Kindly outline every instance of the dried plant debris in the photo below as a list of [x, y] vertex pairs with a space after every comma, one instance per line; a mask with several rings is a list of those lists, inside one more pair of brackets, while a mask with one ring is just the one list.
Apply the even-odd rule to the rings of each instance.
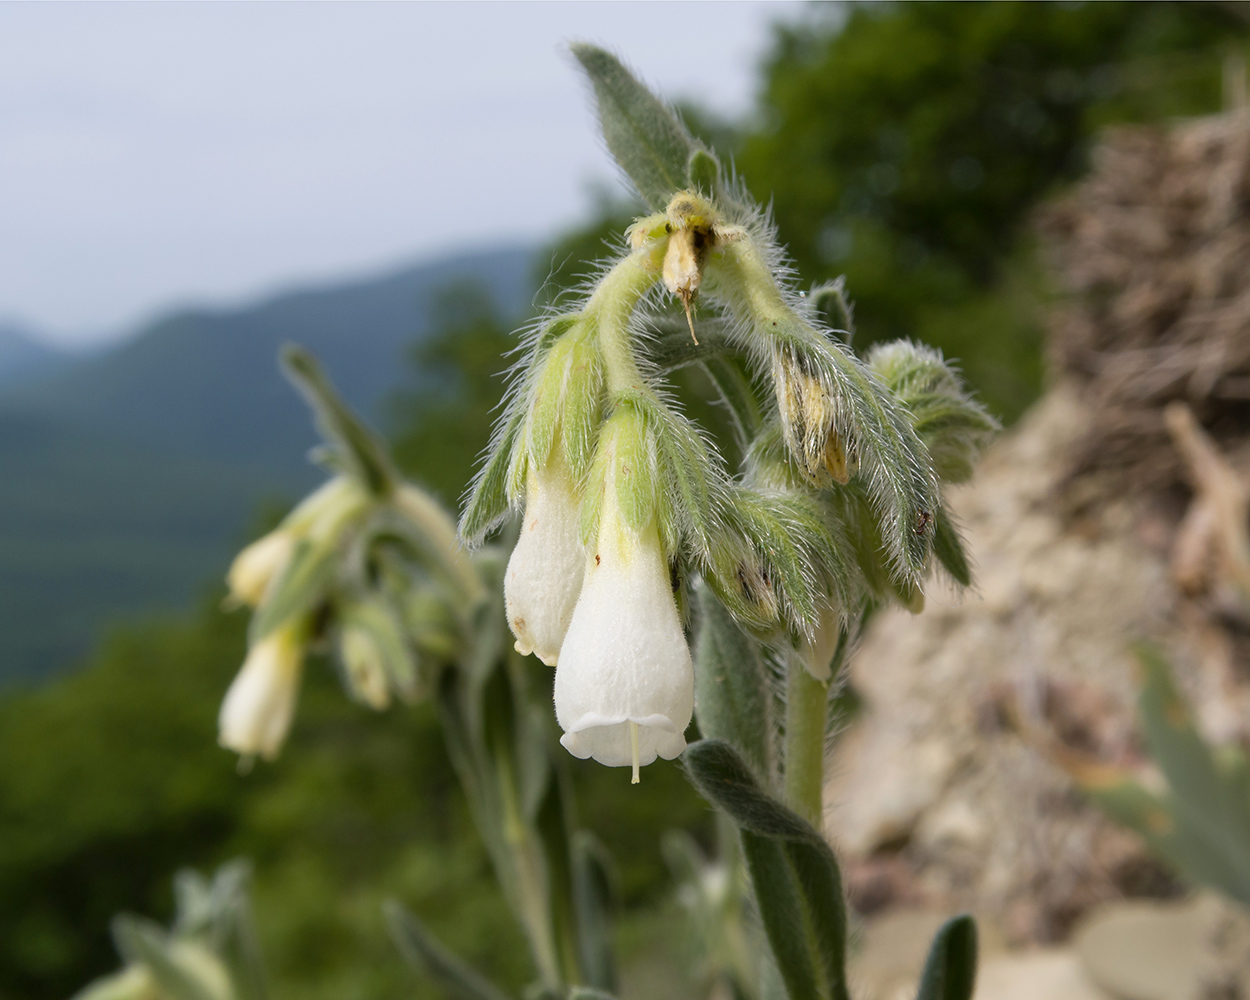
[[1069, 299], [1054, 315], [1049, 345], [1056, 375], [1077, 379], [1094, 411], [1090, 428], [1074, 447], [1070, 480], [1091, 472], [1110, 472], [1115, 488], [1164, 490], [1184, 482], [1181, 457], [1170, 442], [1163, 411], [1172, 402], [1185, 402], [1222, 451], [1243, 451], [1250, 432], [1250, 111], [1240, 110], [1165, 127], [1123, 127], [1110, 130], [1095, 152], [1093, 173], [1067, 196], [1043, 211], [1039, 225], [1055, 272]]

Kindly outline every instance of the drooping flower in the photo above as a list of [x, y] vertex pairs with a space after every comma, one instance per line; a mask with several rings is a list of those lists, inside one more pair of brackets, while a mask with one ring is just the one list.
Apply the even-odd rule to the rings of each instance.
[[270, 584], [285, 568], [295, 547], [296, 539], [292, 533], [283, 529], [276, 529], [244, 548], [235, 558], [228, 572], [227, 580], [231, 601], [255, 607], [261, 603]]
[[257, 608], [264, 599], [272, 582], [283, 573], [300, 541], [306, 538], [320, 538], [333, 533], [348, 519], [361, 509], [365, 501], [362, 491], [349, 477], [339, 476], [329, 481], [312, 493], [293, 509], [278, 527], [246, 547], [237, 555], [228, 572], [229, 601]]
[[528, 481], [524, 517], [519, 538], [510, 558], [505, 577], [505, 600], [507, 620], [516, 638], [516, 650], [523, 654], [533, 653], [550, 667], [556, 665], [582, 586], [586, 554], [579, 534], [578, 505], [571, 479], [562, 462], [553, 458], [542, 471], [531, 470]]
[[295, 620], [279, 627], [252, 646], [241, 669], [228, 690], [219, 712], [219, 741], [222, 746], [245, 756], [259, 755], [266, 759], [275, 759], [289, 730], [293, 717], [304, 656], [305, 630], [303, 621]]
[[622, 522], [611, 477], [606, 488], [597, 544], [586, 565], [585, 580], [561, 652], [555, 680], [555, 703], [558, 722], [565, 732], [560, 743], [579, 759], [591, 757], [608, 766], [633, 766], [633, 781], [638, 782], [638, 768], [659, 758], [673, 759], [685, 749], [684, 733], [693, 715], [693, 667], [672, 590], [668, 564], [654, 519], [637, 533]]

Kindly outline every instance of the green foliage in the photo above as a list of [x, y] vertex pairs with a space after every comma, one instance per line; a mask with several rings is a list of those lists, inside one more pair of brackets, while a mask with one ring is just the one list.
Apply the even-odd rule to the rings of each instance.
[[522, 940], [511, 925], [443, 752], [437, 722], [429, 709], [398, 709], [380, 716], [347, 702], [331, 670], [316, 662], [308, 673], [292, 742], [282, 760], [240, 778], [234, 757], [215, 746], [215, 718], [222, 693], [244, 655], [244, 622], [221, 614], [212, 602], [187, 623], [143, 626], [115, 635], [88, 667], [61, 682], [0, 702], [0, 899], [7, 930], [0, 943], [0, 993], [37, 999], [60, 1000], [115, 965], [107, 934], [110, 916], [121, 909], [161, 915], [169, 912], [168, 875], [184, 863], [206, 868], [241, 853], [256, 859], [256, 919], [274, 977], [274, 997], [367, 998], [394, 996], [411, 985], [383, 936], [377, 907], [389, 895], [429, 916], [436, 934], [499, 981], [518, 989], [528, 971]]
[[977, 939], [975, 923], [969, 915], [961, 915], [950, 919], [939, 929], [932, 943], [923, 971], [917, 1000], [971, 1000], [974, 990], [977, 959]]
[[707, 170], [702, 158], [693, 158], [699, 148], [670, 110], [634, 78], [614, 56], [600, 48], [580, 43], [572, 45], [572, 52], [582, 65], [593, 86], [597, 102], [599, 120], [605, 143], [618, 165], [653, 211], [663, 211], [673, 194], [689, 184], [689, 168], [693, 163], [702, 176]]
[[183, 870], [175, 879], [177, 911], [173, 926], [169, 931], [149, 919], [127, 914], [117, 915], [112, 924], [114, 941], [125, 966], [121, 971], [97, 981], [75, 996], [79, 1000], [265, 1000], [269, 995], [263, 963], [247, 899], [248, 864], [236, 861], [223, 866], [210, 884], [193, 870]]
[[761, 789], [749, 769], [729, 744], [715, 740], [704, 740], [689, 746], [683, 759], [694, 783], [701, 793], [731, 817], [741, 830], [742, 843], [763, 925], [791, 1000], [814, 998], [845, 1000], [849, 997], [845, 975], [846, 917], [840, 872], [828, 844], [816, 830]]
[[1105, 4], [904, 2], [815, 11], [778, 30], [761, 100], [762, 127], [744, 140], [736, 163], [759, 198], [772, 198], [775, 216], [804, 279], [819, 282], [844, 273], [855, 300], [864, 342], [912, 336], [962, 358], [971, 381], [998, 411], [1013, 418], [1038, 389], [1040, 345], [1039, 300], [1020, 240], [1032, 208], [1058, 185], [1079, 175], [1089, 140], [1099, 126], [1117, 120], [1146, 120], [1218, 109], [1220, 92], [1218, 47], [1246, 34], [1245, 23], [1214, 5], [1109, 3]]
[[[790, 1000], [820, 999], [850, 1000], [846, 979], [847, 921], [840, 872], [832, 851], [820, 833], [760, 788], [749, 768], [728, 743], [705, 739], [688, 747], [684, 759], [690, 778], [702, 793], [738, 825], [760, 916]], [[976, 964], [976, 934], [973, 920], [965, 915], [946, 922], [935, 937], [922, 977], [917, 1000], [971, 1000]]]
[[507, 1000], [507, 996], [449, 951], [425, 929], [421, 922], [392, 900], [386, 907], [386, 914], [392, 937], [405, 960], [422, 974], [437, 984], [451, 1000]]
[[349, 409], [327, 379], [319, 363], [306, 349], [289, 341], [282, 346], [280, 356], [284, 372], [312, 410], [316, 425], [330, 451], [327, 456], [333, 466], [354, 478], [373, 495], [384, 497], [395, 487], [395, 475], [388, 453], [374, 435]]
[[1167, 662], [1155, 647], [1144, 645], [1136, 650], [1143, 671], [1139, 706], [1148, 749], [1167, 780], [1168, 790], [1160, 795], [1148, 789], [1127, 772], [1094, 764], [1072, 769], [1081, 787], [1114, 819], [1139, 833], [1154, 851], [1191, 883], [1209, 886], [1250, 907], [1250, 767], [1240, 747], [1225, 747], [1217, 754], [1198, 734], [1190, 708], [1176, 688]]
[[698, 590], [699, 620], [695, 650], [696, 716], [700, 732], [705, 738], [722, 740], [736, 747], [755, 773], [768, 780], [775, 772], [775, 714], [765, 666], [758, 643], [744, 633], [704, 583]]

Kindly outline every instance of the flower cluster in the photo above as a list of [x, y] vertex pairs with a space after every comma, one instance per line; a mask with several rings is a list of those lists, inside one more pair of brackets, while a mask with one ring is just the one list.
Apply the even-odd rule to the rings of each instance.
[[[683, 582], [700, 575], [736, 618], [761, 638], [793, 652], [818, 682], [827, 683], [851, 625], [873, 602], [890, 598], [918, 611], [939, 525], [945, 525], [936, 456], [968, 451], [993, 424], [966, 395], [940, 357], [907, 344], [861, 361], [826, 323], [829, 295], [820, 288], [807, 300], [789, 288], [770, 224], [737, 187], [720, 184], [717, 166], [710, 176], [720, 195], [678, 189], [658, 213], [634, 221], [619, 258], [600, 275], [577, 308], [551, 316], [537, 327], [460, 528], [467, 539], [478, 540], [516, 506], [525, 509], [505, 583], [507, 616], [519, 650], [556, 667], [555, 706], [566, 749], [611, 765], [639, 765], [680, 754], [693, 709], [693, 678], [680, 610]], [[731, 476], [717, 443], [678, 411], [664, 381], [668, 370], [701, 363], [733, 415], [744, 467]], [[944, 442], [938, 420], [924, 428], [906, 393], [919, 387], [929, 408], [942, 411], [965, 447]], [[686, 347], [674, 348], [665, 323], [672, 305], [681, 308], [690, 334]], [[757, 385], [771, 385], [771, 406], [752, 409]], [[850, 315], [837, 285], [832, 298], [847, 321]], [[899, 382], [910, 358], [919, 368]]]
[[453, 521], [430, 496], [398, 478], [381, 446], [342, 406], [310, 357], [294, 347], [287, 350], [288, 372], [319, 413], [335, 467], [343, 470], [298, 505], [275, 529], [242, 550], [228, 572], [229, 604], [254, 609], [245, 662], [226, 694], [219, 713], [219, 742], [244, 757], [276, 758], [292, 725], [304, 662], [314, 649], [333, 650], [348, 693], [373, 709], [386, 709], [394, 696], [411, 703], [421, 697], [429, 678], [423, 660], [441, 661], [456, 653], [468, 616], [484, 597], [484, 586], [472, 561], [460, 544]]

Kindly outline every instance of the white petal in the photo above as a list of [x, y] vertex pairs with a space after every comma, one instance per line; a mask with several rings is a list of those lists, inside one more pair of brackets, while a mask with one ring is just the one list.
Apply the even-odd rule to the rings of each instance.
[[634, 762], [629, 722], [638, 725], [638, 764], [645, 765], [659, 756], [671, 760], [685, 749], [684, 733], [693, 713], [693, 674], [691, 658], [672, 593], [668, 568], [653, 527], [640, 541], [629, 539], [619, 544], [612, 531], [603, 531], [596, 553], [598, 563], [589, 563], [586, 580], [562, 649], [555, 681], [556, 716], [565, 734], [561, 742], [574, 756], [592, 758], [608, 766], [627, 766]]
[[227, 580], [231, 596], [234, 600], [255, 607], [261, 602], [269, 585], [284, 569], [295, 546], [295, 539], [288, 531], [275, 530], [252, 543], [240, 552], [229, 569]]
[[527, 502], [520, 536], [511, 556], [505, 576], [505, 598], [507, 619], [516, 637], [516, 649], [523, 654], [533, 653], [549, 666], [556, 664], [581, 589], [585, 562], [585, 548], [580, 541], [578, 504], [568, 477], [562, 469], [549, 469], [540, 474], [531, 474], [527, 492]]
[[242, 755], [258, 754], [268, 759], [276, 757], [290, 727], [294, 712], [303, 657], [303, 651], [296, 627], [287, 626], [277, 630], [251, 648], [243, 666], [228, 690], [219, 712], [219, 741], [221, 745]]

